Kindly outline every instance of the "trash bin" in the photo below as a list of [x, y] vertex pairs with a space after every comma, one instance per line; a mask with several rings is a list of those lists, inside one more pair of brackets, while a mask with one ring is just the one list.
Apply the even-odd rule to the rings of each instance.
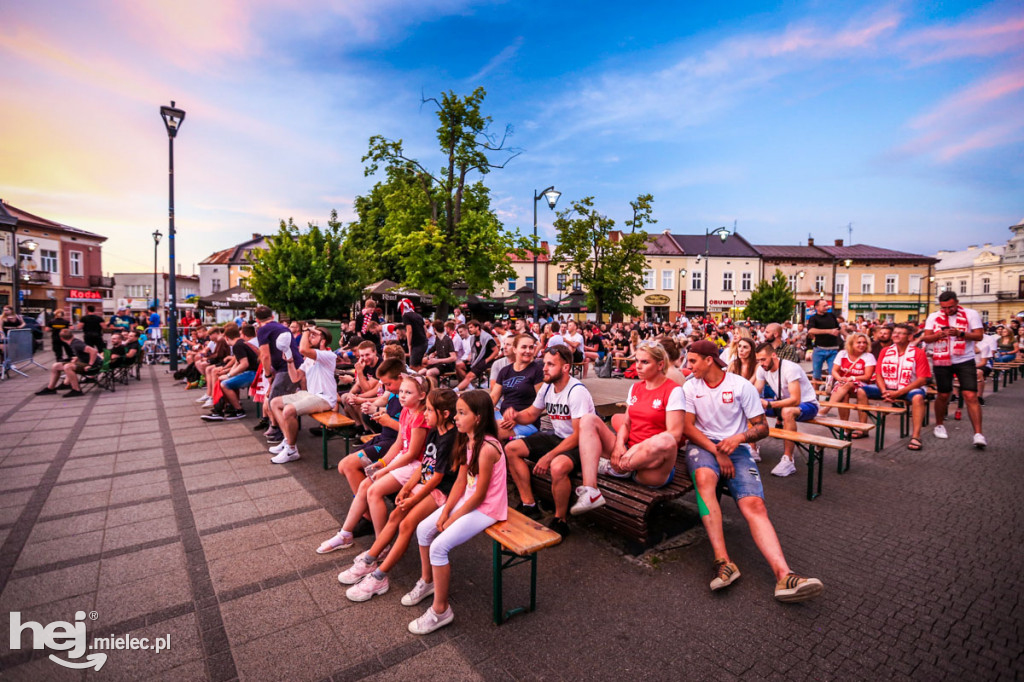
[[335, 320], [313, 319], [317, 326], [322, 327], [331, 333], [332, 339], [331, 348], [338, 348], [341, 335], [341, 322]]

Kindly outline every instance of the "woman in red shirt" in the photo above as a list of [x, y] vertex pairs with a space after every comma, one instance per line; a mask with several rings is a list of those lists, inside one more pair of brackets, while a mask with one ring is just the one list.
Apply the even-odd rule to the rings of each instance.
[[[866, 334], [857, 332], [849, 335], [845, 343], [845, 349], [839, 352], [833, 364], [832, 377], [834, 384], [829, 398], [830, 402], [844, 402], [855, 397], [859, 404], [867, 404], [868, 396], [864, 387], [872, 385], [876, 362], [875, 357], [869, 352], [870, 342]], [[849, 408], [839, 408], [840, 419], [846, 420], [849, 416]], [[851, 434], [853, 438], [864, 438], [867, 434], [863, 431], [855, 431]], [[868, 416], [866, 412], [859, 411], [859, 418], [862, 423], [867, 423]], [[827, 413], [828, 407], [819, 413], [823, 416]]]
[[[639, 380], [629, 388], [626, 414], [613, 416], [611, 429], [595, 414], [584, 415], [580, 422], [579, 452], [582, 470], [593, 467], [601, 475], [632, 479], [651, 488], [661, 488], [673, 481], [677, 453], [683, 438], [683, 389], [666, 376], [669, 360], [667, 352], [659, 343], [643, 342], [636, 349], [636, 367]], [[578, 514], [604, 504], [600, 492], [581, 485], [576, 491], [578, 498], [570, 513]]]

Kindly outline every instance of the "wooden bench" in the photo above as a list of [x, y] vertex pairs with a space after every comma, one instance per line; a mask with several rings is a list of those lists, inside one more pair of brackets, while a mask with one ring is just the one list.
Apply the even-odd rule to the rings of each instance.
[[[598, 477], [599, 487], [606, 501], [605, 505], [586, 513], [586, 517], [614, 530], [628, 539], [645, 547], [650, 543], [650, 523], [654, 510], [665, 502], [682, 496], [691, 491], [694, 487], [689, 475], [682, 449], [677, 459], [674, 480], [663, 488], [653, 489], [626, 479], [603, 476]], [[550, 475], [533, 473], [531, 477], [531, 485], [535, 495], [553, 506]], [[571, 476], [571, 485], [574, 489], [583, 483], [578, 473]]]
[[[560, 543], [562, 539], [561, 535], [509, 507], [507, 520], [497, 522], [484, 531], [493, 541], [493, 615], [494, 623], [499, 626], [516, 614], [535, 611], [536, 599], [537, 554], [540, 550]], [[503, 605], [503, 572], [507, 569], [526, 562], [530, 563], [531, 576], [530, 581], [530, 600], [529, 607], [517, 607], [505, 611]]]
[[869, 417], [873, 420], [876, 428], [874, 451], [878, 452], [884, 448], [885, 424], [887, 415], [892, 414], [901, 415], [900, 430], [900, 438], [904, 437], [910, 433], [910, 427], [909, 408], [886, 405], [879, 405], [839, 402], [821, 401], [818, 406], [825, 407], [852, 409], [861, 412], [867, 412]]
[[839, 451], [837, 473], [842, 474], [849, 470], [852, 451], [853, 431], [871, 432], [876, 426], [872, 424], [868, 424], [857, 421], [844, 420], [825, 416], [815, 418], [807, 423], [826, 427], [836, 439], [845, 440], [851, 444], [845, 450], [846, 454], [844, 463], [843, 451]]
[[1008, 383], [1012, 384], [1018, 377], [1019, 372], [1024, 365], [1024, 361], [1012, 361], [1014, 362], [998, 363], [993, 363], [994, 390], [998, 392], [999, 376], [1002, 376], [1004, 389]]
[[335, 435], [342, 435], [345, 442], [345, 456], [349, 454], [351, 432], [345, 433], [346, 430], [351, 429], [355, 426], [355, 422], [346, 415], [332, 411], [312, 413], [310, 416], [321, 425], [323, 468], [326, 470], [330, 468], [328, 460], [327, 441]]
[[[780, 440], [792, 442], [802, 450], [807, 452], [808, 460], [807, 498], [810, 502], [821, 494], [824, 463], [824, 450], [829, 449], [834, 449], [838, 451], [841, 460], [843, 450], [849, 447], [848, 441], [800, 432], [796, 432], [775, 428], [769, 428], [769, 435]], [[817, 466], [816, 486], [815, 483], [815, 470]]]

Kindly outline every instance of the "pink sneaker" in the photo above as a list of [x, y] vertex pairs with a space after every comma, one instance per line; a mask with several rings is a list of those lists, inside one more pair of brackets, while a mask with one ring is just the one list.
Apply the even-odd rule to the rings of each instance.
[[370, 599], [375, 595], [385, 594], [389, 589], [389, 584], [387, 576], [379, 580], [371, 574], [364, 577], [361, 581], [349, 588], [346, 592], [346, 597], [353, 602], [362, 602]]
[[338, 578], [339, 582], [346, 585], [354, 585], [360, 582], [366, 576], [374, 571], [378, 567], [376, 562], [369, 564], [362, 560], [361, 555], [354, 562], [351, 567], [339, 573]]

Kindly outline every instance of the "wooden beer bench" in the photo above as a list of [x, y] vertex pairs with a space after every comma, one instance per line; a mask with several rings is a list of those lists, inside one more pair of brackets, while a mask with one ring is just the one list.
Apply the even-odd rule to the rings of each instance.
[[900, 429], [900, 438], [905, 437], [910, 431], [909, 411], [907, 407], [899, 407], [888, 405], [877, 405], [841, 402], [820, 401], [819, 406], [824, 407], [843, 408], [866, 412], [873, 421], [876, 428], [874, 452], [880, 452], [884, 446], [886, 416], [890, 414], [901, 414]]
[[[800, 432], [795, 432], [777, 428], [769, 428], [769, 435], [774, 438], [792, 442], [803, 451], [807, 452], [808, 462], [807, 499], [810, 501], [821, 495], [823, 473], [824, 451], [831, 448], [838, 451], [840, 459], [842, 459], [842, 451], [851, 445], [848, 441], [842, 440]], [[815, 483], [815, 469], [817, 465], [817, 475]]]
[[842, 474], [849, 470], [852, 451], [853, 431], [869, 432], [875, 428], [875, 424], [868, 424], [857, 421], [844, 420], [825, 416], [816, 418], [806, 423], [823, 426], [829, 429], [834, 438], [847, 441], [851, 444], [846, 448], [845, 465], [842, 449], [839, 453], [837, 473]]
[[352, 436], [351, 429], [355, 426], [355, 422], [346, 415], [331, 411], [310, 414], [311, 418], [321, 425], [323, 468], [326, 470], [330, 468], [328, 460], [327, 445], [328, 440], [336, 435], [341, 435], [345, 442], [345, 456], [349, 454], [350, 441]]
[[[493, 541], [493, 619], [495, 624], [500, 626], [515, 614], [535, 611], [536, 598], [537, 554], [540, 550], [560, 543], [562, 539], [561, 535], [509, 507], [507, 520], [497, 522], [484, 531]], [[507, 569], [526, 562], [530, 563], [530, 600], [529, 607], [517, 607], [505, 611], [503, 605], [503, 572]]]

